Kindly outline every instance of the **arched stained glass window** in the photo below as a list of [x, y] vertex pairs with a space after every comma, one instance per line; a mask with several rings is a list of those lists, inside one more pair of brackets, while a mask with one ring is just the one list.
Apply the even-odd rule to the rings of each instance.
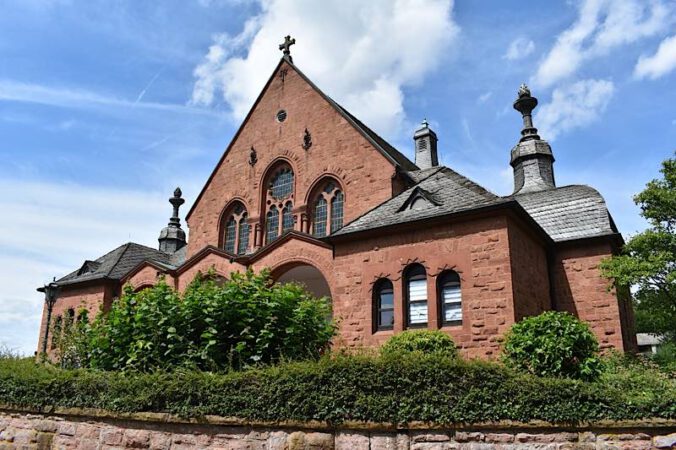
[[388, 279], [382, 278], [375, 283], [373, 292], [374, 312], [374, 330], [376, 331], [392, 329], [394, 324], [394, 292], [392, 282]]
[[248, 217], [247, 210], [241, 202], [237, 201], [230, 205], [223, 215], [221, 225], [222, 234], [221, 247], [227, 252], [231, 254], [245, 254], [248, 248], [249, 238], [249, 225], [247, 221]]
[[343, 222], [343, 193], [340, 191], [336, 191], [331, 201], [331, 234], [342, 228]]
[[279, 229], [279, 211], [274, 207], [266, 214], [266, 242], [269, 243], [274, 241], [278, 237]]
[[326, 236], [327, 226], [327, 201], [323, 196], [319, 196], [314, 206], [313, 227], [313, 235], [317, 237], [322, 237]]
[[407, 317], [407, 326], [413, 327], [426, 325], [428, 321], [427, 288], [427, 281], [425, 268], [419, 264], [415, 264], [408, 267], [405, 273], [405, 289]]
[[293, 229], [294, 221], [292, 210], [292, 202], [287, 202], [284, 207], [282, 211], [282, 232], [284, 232]]
[[241, 255], [246, 253], [249, 243], [250, 226], [247, 220], [248, 216], [246, 212], [242, 214], [242, 215], [239, 221], [239, 240], [237, 248], [237, 254]]
[[462, 302], [460, 276], [454, 271], [446, 271], [439, 276], [437, 281], [439, 296], [439, 309], [441, 316], [441, 322], [445, 325], [458, 325], [462, 324]]
[[234, 216], [230, 216], [226, 224], [225, 231], [224, 247], [225, 251], [229, 252], [234, 254], [235, 250], [236, 232], [236, 222]]
[[271, 196], [276, 199], [285, 199], [293, 193], [294, 175], [293, 171], [289, 168], [284, 168], [275, 174], [270, 184], [270, 188]]

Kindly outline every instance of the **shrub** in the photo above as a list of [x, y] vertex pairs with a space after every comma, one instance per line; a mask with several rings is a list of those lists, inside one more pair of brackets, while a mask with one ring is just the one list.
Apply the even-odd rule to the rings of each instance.
[[676, 376], [676, 342], [666, 342], [659, 346], [656, 353], [652, 357], [653, 361], [664, 371], [671, 374]]
[[324, 357], [317, 361], [296, 362], [223, 373], [213, 373], [183, 370], [146, 373], [131, 371], [64, 370], [24, 360], [0, 360], [0, 404], [52, 412], [54, 407], [96, 408], [117, 412], [165, 412], [188, 416], [220, 415], [252, 420], [317, 420], [339, 423], [350, 420], [401, 423], [415, 421], [445, 423], [476, 423], [501, 420], [543, 420], [558, 423], [569, 423], [607, 419], [676, 418], [676, 382], [663, 377], [653, 380], [654, 371], [644, 370], [640, 377], [638, 369], [624, 374], [607, 373], [600, 382], [591, 383], [559, 378], [540, 378], [516, 372], [499, 364], [488, 362], [455, 360], [442, 355], [402, 354], [397, 358], [378, 358], [359, 356]]
[[397, 355], [404, 353], [418, 352], [426, 354], [438, 354], [453, 358], [457, 357], [457, 350], [454, 342], [448, 335], [438, 330], [407, 330], [391, 337], [381, 348], [381, 352], [384, 356]]
[[503, 361], [509, 366], [540, 376], [566, 377], [575, 379], [592, 380], [597, 378], [600, 373], [601, 365], [598, 355], [599, 349], [598, 343], [589, 326], [570, 314], [561, 312], [550, 311], [536, 316], [527, 318], [513, 326], [506, 336], [504, 346]]
[[272, 362], [288, 359], [318, 358], [336, 331], [330, 318], [330, 306], [327, 299], [315, 299], [298, 284], [272, 284], [267, 272], [256, 275], [250, 270], [244, 274], [233, 273], [230, 279], [218, 284], [211, 275], [198, 275], [182, 295], [162, 281], [154, 287], [135, 292], [128, 288], [107, 314], [99, 316], [88, 331], [88, 346], [79, 358], [86, 366], [107, 370], [134, 369], [143, 371], [189, 367], [206, 370], [218, 370]]

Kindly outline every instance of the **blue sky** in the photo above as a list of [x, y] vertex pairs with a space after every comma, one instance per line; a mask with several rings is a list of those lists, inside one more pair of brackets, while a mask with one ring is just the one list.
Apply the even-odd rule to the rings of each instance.
[[190, 0], [154, 2], [124, 1], [0, 0], [0, 211], [0, 342], [28, 354], [35, 351], [42, 300], [34, 288], [129, 240], [153, 246], [171, 211], [166, 200], [177, 185], [183, 187], [188, 209], [280, 56], [277, 45], [287, 33], [295, 37], [294, 61], [321, 88], [408, 155], [412, 155], [411, 133], [425, 116], [440, 137], [441, 161], [500, 194], [509, 194], [513, 185], [508, 153], [519, 137], [520, 117], [511, 107], [519, 84], [526, 81], [540, 102], [534, 121], [554, 150], [557, 185], [591, 184], [602, 192], [621, 231], [627, 236], [646, 227], [630, 197], [658, 174], [659, 164], [676, 150], [676, 3], [672, 0], [582, 0], [562, 2], [411, 0], [358, 1], [354, 0]]

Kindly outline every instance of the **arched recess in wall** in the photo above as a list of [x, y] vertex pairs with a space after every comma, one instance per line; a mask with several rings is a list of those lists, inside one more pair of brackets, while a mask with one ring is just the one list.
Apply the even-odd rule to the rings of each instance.
[[248, 210], [244, 202], [239, 199], [234, 199], [228, 203], [222, 212], [219, 221], [219, 242], [218, 246], [231, 254], [241, 255], [248, 252], [251, 232]]
[[276, 282], [284, 283], [289, 282], [296, 282], [304, 285], [310, 293], [319, 298], [324, 297], [331, 298], [331, 292], [328, 280], [320, 269], [310, 262], [302, 261], [295, 261], [286, 263], [274, 268], [271, 272], [271, 278]]
[[261, 209], [260, 216], [263, 220], [263, 245], [271, 243], [285, 232], [295, 228], [296, 218], [293, 213], [295, 202], [296, 173], [288, 160], [280, 158], [271, 163], [264, 175], [261, 182]]
[[315, 182], [310, 190], [307, 198], [308, 232], [316, 237], [324, 237], [343, 227], [345, 196], [343, 187], [338, 179], [329, 175], [325, 175]]

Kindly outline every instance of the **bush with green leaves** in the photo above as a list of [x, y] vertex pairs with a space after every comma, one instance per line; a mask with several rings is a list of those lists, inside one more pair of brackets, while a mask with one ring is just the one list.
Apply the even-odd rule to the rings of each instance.
[[283, 359], [294, 360], [319, 357], [328, 346], [336, 328], [330, 317], [330, 304], [327, 298], [316, 299], [299, 284], [274, 284], [266, 270], [259, 275], [249, 271], [243, 274], [234, 273], [224, 283], [219, 283], [210, 275], [199, 275], [181, 294], [162, 281], [153, 287], [137, 292], [127, 288], [121, 298], [115, 301], [107, 314], [98, 316], [87, 332], [87, 350], [79, 357], [87, 367], [108, 370], [132, 369], [146, 371], [187, 367], [205, 370], [217, 370], [276, 362]]
[[381, 348], [381, 353], [383, 356], [398, 355], [404, 353], [408, 353], [417, 352], [427, 354], [435, 354], [447, 356], [451, 358], [457, 357], [458, 352], [455, 344], [451, 337], [444, 333], [438, 330], [406, 330], [391, 337]]
[[414, 352], [389, 358], [381, 357], [332, 355], [313, 361], [292, 362], [222, 373], [185, 370], [144, 372], [130, 371], [66, 370], [25, 360], [8, 359], [0, 361], [0, 402], [2, 406], [54, 412], [54, 408], [94, 408], [116, 412], [165, 412], [187, 417], [214, 415], [264, 421], [318, 420], [336, 424], [347, 421], [409, 423], [413, 421], [442, 423], [476, 423], [509, 420], [523, 421], [538, 420], [567, 424], [583, 421], [676, 418], [676, 381], [651, 368], [631, 369], [619, 368], [604, 374], [597, 383], [559, 378], [543, 378], [517, 372], [494, 362], [453, 359], [443, 355]]
[[586, 380], [595, 380], [601, 372], [601, 361], [599, 357], [599, 345], [597, 340], [588, 325], [570, 314], [564, 312], [548, 311], [537, 316], [529, 317], [518, 323], [514, 324], [506, 336], [503, 350], [503, 361], [509, 366], [539, 376], [563, 377]]

